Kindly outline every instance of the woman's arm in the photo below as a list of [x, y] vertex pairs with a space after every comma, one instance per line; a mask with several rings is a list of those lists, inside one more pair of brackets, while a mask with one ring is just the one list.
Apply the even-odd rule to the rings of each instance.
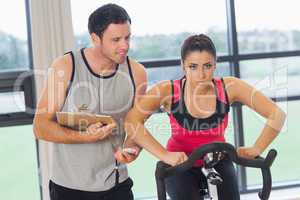
[[[136, 60], [129, 59], [130, 64], [133, 75], [134, 82], [136, 90], [135, 93], [134, 105], [138, 102], [143, 95], [145, 95], [147, 87], [147, 78], [146, 71], [145, 67], [141, 64], [135, 61]], [[115, 152], [115, 158], [121, 163], [129, 163], [135, 160], [138, 156], [142, 149], [142, 148], [137, 145], [134, 141], [128, 138], [126, 138], [124, 142], [123, 147], [119, 149]], [[123, 150], [128, 148], [133, 150], [135, 153], [130, 154], [127, 152]]]
[[[162, 105], [167, 105], [171, 100], [171, 85], [169, 81], [165, 81], [156, 85], [149, 90], [135, 105], [128, 113], [126, 117], [125, 124], [125, 129], [129, 139], [133, 140], [136, 143], [151, 153], [159, 159], [169, 164], [174, 165], [179, 164], [187, 159], [186, 153], [178, 152], [168, 152], [149, 132], [144, 126], [144, 122], [149, 118], [151, 114], [158, 110]], [[164, 121], [160, 123], [165, 123]]]
[[257, 139], [255, 143], [252, 147], [242, 147], [238, 149], [239, 155], [249, 158], [253, 158], [261, 154], [276, 137], [283, 127], [286, 115], [273, 101], [264, 95], [259, 91], [242, 80], [234, 77], [225, 77], [224, 80], [230, 103], [239, 102], [247, 106], [262, 116], [267, 119], [266, 123], [260, 135]]

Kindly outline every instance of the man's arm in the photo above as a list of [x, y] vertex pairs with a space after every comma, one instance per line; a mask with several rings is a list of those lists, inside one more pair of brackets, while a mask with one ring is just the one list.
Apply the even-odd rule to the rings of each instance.
[[147, 76], [145, 67], [141, 64], [136, 62], [136, 61], [130, 59], [130, 64], [132, 68], [133, 76], [135, 84], [136, 90], [135, 99], [135, 103], [145, 94], [147, 87]]
[[[48, 72], [47, 82], [45, 86], [42, 91], [40, 98], [38, 102], [35, 116], [33, 124], [33, 128], [36, 138], [52, 142], [59, 143], [85, 143], [94, 142], [103, 138], [115, 127], [112, 126], [106, 126], [103, 128], [97, 129], [97, 131], [92, 134], [88, 134], [60, 126], [56, 121], [56, 117], [55, 115], [57, 111], [60, 111], [66, 98], [67, 88], [70, 82], [72, 71], [72, 61], [71, 57], [68, 53], [67, 55], [58, 58], [52, 63], [51, 67]], [[93, 127], [97, 125], [92, 125], [92, 130], [94, 130]]]

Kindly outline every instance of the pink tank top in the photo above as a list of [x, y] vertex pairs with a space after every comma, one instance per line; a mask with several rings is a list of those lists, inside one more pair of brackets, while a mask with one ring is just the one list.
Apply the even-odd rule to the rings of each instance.
[[[229, 106], [227, 93], [226, 92], [224, 83], [222, 78], [214, 78], [213, 81], [215, 87], [216, 99], [216, 111], [210, 116], [206, 118], [196, 118], [191, 115], [188, 111], [185, 104], [184, 98], [185, 78], [177, 80], [171, 80], [172, 86], [172, 99], [171, 112], [169, 113], [169, 117], [171, 126], [171, 130], [172, 134], [168, 141], [167, 146], [168, 151], [182, 151], [189, 155], [195, 149], [200, 147], [205, 144], [213, 142], [225, 142], [224, 134], [226, 128], [228, 124], [228, 114], [230, 106]], [[196, 166], [202, 166], [202, 160], [196, 161]]]

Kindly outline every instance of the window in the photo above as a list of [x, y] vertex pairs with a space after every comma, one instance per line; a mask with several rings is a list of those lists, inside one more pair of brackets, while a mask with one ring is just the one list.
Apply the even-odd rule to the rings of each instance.
[[[275, 99], [284, 99], [277, 103], [287, 114], [287, 120], [283, 129], [276, 140], [266, 152], [273, 147], [278, 151], [278, 155], [272, 167], [272, 173], [274, 185], [281, 184], [285, 181], [294, 181], [299, 180], [297, 173], [299, 165], [296, 160], [289, 156], [290, 152], [295, 152], [297, 144], [292, 141], [297, 141], [296, 126], [297, 122], [295, 121], [299, 105], [298, 101], [287, 101], [289, 96], [297, 96], [300, 92], [299, 88], [297, 87], [298, 83], [300, 70], [299, 69], [300, 57], [287, 57], [283, 58], [279, 58], [245, 61], [241, 62], [241, 77], [250, 84], [254, 86], [266, 95]], [[247, 146], [253, 145], [265, 124], [266, 120], [248, 108], [243, 106], [243, 114], [244, 128], [245, 142]], [[247, 183], [250, 188], [262, 183], [261, 175], [259, 170], [247, 168]], [[287, 173], [282, 173], [283, 168]]]
[[25, 105], [24, 92], [16, 91], [18, 92], [12, 92], [0, 93], [0, 114], [6, 114], [18, 112], [25, 112]]
[[299, 67], [300, 63], [300, 57], [284, 57], [286, 58], [281, 58], [265, 59], [244, 61], [240, 62], [241, 70], [241, 77], [250, 84], [261, 90], [264, 93], [270, 97], [278, 98], [281, 97], [294, 96], [299, 95], [300, 91], [298, 85], [297, 87], [300, 76], [300, 71]]
[[[154, 175], [157, 159], [152, 155], [144, 150], [138, 158], [137, 161], [129, 165], [129, 172], [130, 176], [134, 178], [134, 183], [133, 190], [135, 198], [151, 197], [156, 195], [156, 191], [155, 174]], [[159, 113], [153, 115], [147, 120], [146, 125], [147, 128], [156, 139], [164, 146], [166, 145], [167, 141], [170, 136], [170, 126], [168, 122], [168, 117], [166, 113]], [[141, 174], [141, 168], [145, 173]]]
[[40, 200], [37, 164], [36, 148], [35, 139], [33, 134], [31, 125], [27, 125], [25, 126], [20, 126], [0, 128], [0, 139], [1, 143], [0, 148], [1, 166], [0, 177], [1, 199], [17, 200], [21, 199]]
[[[297, 118], [299, 111], [299, 101], [288, 101], [290, 102], [283, 101], [285, 102], [276, 103], [287, 113], [288, 117], [283, 129], [276, 139], [274, 143], [266, 150], [265, 155], [268, 150], [272, 148], [276, 149], [278, 153], [277, 157], [273, 164], [271, 169], [272, 173], [273, 184], [276, 185], [281, 184], [288, 181], [293, 182], [299, 182], [300, 176], [299, 177], [300, 171], [299, 167], [300, 165], [299, 160], [293, 156], [295, 152], [298, 152], [298, 142], [300, 139], [298, 132], [297, 122]], [[245, 138], [246, 143], [248, 146], [253, 144], [264, 126], [265, 120], [259, 116], [255, 114], [249, 108], [244, 108], [243, 113], [244, 114]], [[261, 174], [259, 170], [251, 169], [247, 169], [247, 182], [250, 187], [254, 185], [262, 183]]]
[[165, 66], [167, 67], [153, 68], [146, 68], [147, 72], [148, 86], [150, 86], [164, 80], [172, 80], [181, 78], [183, 76], [183, 72], [181, 66]]
[[21, 1], [17, 0], [12, 0], [1, 6], [0, 11], [0, 87], [0, 101], [1, 105], [0, 118], [0, 125], [4, 126], [22, 124], [27, 123], [31, 123], [32, 121], [34, 111], [33, 108], [35, 98], [34, 93], [31, 50], [30, 35], [28, 35], [29, 19], [27, 17], [29, 0], [25, 0]]
[[[172, 80], [181, 78], [184, 74], [182, 68], [182, 66], [165, 66], [161, 67], [147, 68], [147, 70], [148, 82], [149, 86], [153, 84], [157, 83], [163, 80]], [[228, 63], [217, 63], [217, 65], [216, 70], [214, 75], [218, 77], [219, 76], [229, 76], [230, 72], [230, 71]], [[148, 66], [146, 65], [145, 65], [146, 67]]]
[[28, 46], [27, 35], [25, 1], [15, 0], [11, 0], [4, 3], [0, 8], [0, 72], [6, 71], [25, 70], [29, 69], [29, 59]]
[[213, 2], [203, 0], [175, 1], [161, 1], [157, 0], [151, 1], [101, 1], [101, 2], [94, 0], [84, 4], [79, 1], [71, 0], [72, 7], [74, 30], [77, 41], [77, 46], [80, 47], [89, 45], [89, 37], [87, 31], [88, 16], [93, 10], [106, 3], [116, 3], [124, 7], [129, 14], [132, 20], [132, 30], [133, 36], [131, 42], [131, 48], [129, 55], [137, 60], [162, 59], [178, 59], [180, 54], [180, 47], [184, 39], [189, 35], [195, 33], [206, 33], [210, 35], [215, 42], [219, 55], [228, 54], [227, 39], [226, 14], [225, 1], [221, 1], [216, 4]]
[[270, 52], [283, 51], [300, 50], [300, 26], [298, 22], [300, 15], [297, 1], [290, 0], [284, 1], [275, 1], [269, 0], [261, 1], [257, 0], [245, 1], [239, 0], [235, 1], [236, 7], [236, 17], [239, 49], [240, 53], [249, 53]]
[[40, 198], [37, 158], [35, 138], [33, 134], [31, 125], [24, 125], [32, 123], [34, 103], [34, 91], [32, 71], [31, 46], [30, 39], [27, 28], [29, 24], [28, 11], [29, 0], [12, 0], [2, 3], [0, 9], [0, 128], [0, 139], [1, 143], [0, 147], [1, 167], [0, 177], [1, 199], [17, 200], [22, 199], [39, 200]]

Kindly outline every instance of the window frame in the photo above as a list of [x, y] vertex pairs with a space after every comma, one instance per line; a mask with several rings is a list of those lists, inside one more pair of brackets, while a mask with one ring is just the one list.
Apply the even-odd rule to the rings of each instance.
[[[35, 108], [36, 102], [35, 85], [33, 73], [33, 60], [32, 49], [31, 26], [30, 19], [29, 4], [29, 0], [24, 0], [25, 2], [26, 15], [27, 31], [28, 54], [29, 64], [29, 70], [11, 71], [0, 72], [0, 92], [14, 92], [16, 88], [18, 92], [19, 91], [24, 91], [25, 105], [26, 109], [25, 112], [16, 112], [4, 114], [0, 114], [0, 127], [11, 126], [30, 124], [32, 124], [34, 114], [27, 111], [30, 109], [34, 110]], [[16, 87], [15, 84], [19, 76], [26, 73], [27, 77]]]
[[[30, 0], [25, 0], [25, 6], [27, 34], [27, 41], [29, 68], [28, 70], [16, 70], [0, 72], [0, 93], [7, 92], [11, 92], [20, 91], [24, 92], [24, 97], [26, 111], [22, 112], [13, 112], [4, 114], [0, 114], [0, 127], [5, 127], [21, 125], [28, 125], [33, 123], [34, 114], [33, 112], [36, 106], [36, 92], [34, 76], [33, 65], [33, 59], [32, 40], [31, 31]], [[37, 167], [39, 172], [40, 167], [39, 148], [39, 144], [37, 139], [35, 139], [36, 152], [37, 160]], [[41, 177], [41, 173], [38, 174], [39, 182], [39, 191], [40, 199], [43, 200], [42, 194]], [[15, 84], [21, 75], [26, 75], [20, 84], [16, 86]]]

